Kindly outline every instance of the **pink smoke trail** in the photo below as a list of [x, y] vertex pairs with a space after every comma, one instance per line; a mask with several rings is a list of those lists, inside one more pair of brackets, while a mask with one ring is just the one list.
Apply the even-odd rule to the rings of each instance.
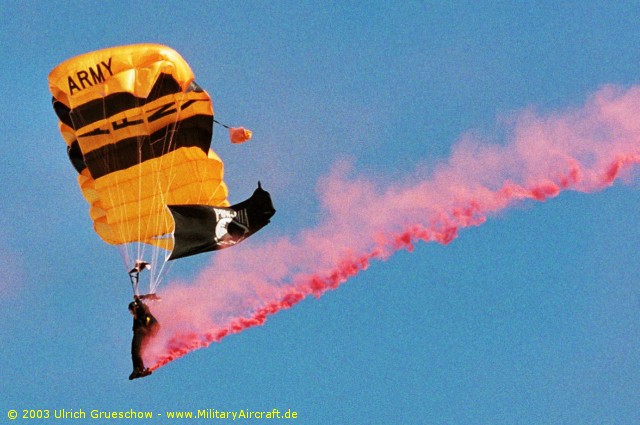
[[339, 286], [366, 268], [374, 260], [384, 260], [400, 249], [410, 250], [419, 241], [447, 244], [456, 238], [460, 229], [483, 224], [487, 218], [526, 200], [545, 201], [566, 190], [593, 192], [609, 187], [620, 177], [631, 178], [632, 169], [640, 160], [640, 86], [626, 90], [607, 85], [589, 98], [582, 108], [544, 115], [529, 111], [522, 112], [506, 124], [508, 136], [504, 144], [483, 144], [466, 135], [455, 147], [449, 160], [435, 167], [429, 175], [418, 172], [402, 181], [384, 185], [353, 174], [349, 164], [339, 163], [329, 175], [319, 180], [318, 187], [322, 208], [321, 223], [294, 237], [249, 244], [213, 256], [212, 264], [191, 284], [172, 283], [164, 292], [164, 301], [155, 311], [163, 325], [163, 331], [144, 356], [156, 369], [188, 353], [251, 327], [264, 324], [270, 315], [293, 306], [310, 295], [318, 296]]

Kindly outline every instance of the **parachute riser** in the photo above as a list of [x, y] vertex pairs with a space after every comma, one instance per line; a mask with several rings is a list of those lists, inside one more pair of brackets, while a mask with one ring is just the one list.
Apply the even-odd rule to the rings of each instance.
[[139, 272], [135, 271], [137, 272], [130, 272], [129, 275], [132, 287], [133, 293], [134, 296], [139, 295], [139, 289], [138, 291], [139, 281]]
[[139, 296], [139, 276], [141, 271], [145, 269], [149, 269], [151, 265], [143, 260], [136, 260], [134, 267], [129, 271], [129, 275], [131, 283], [134, 296]]

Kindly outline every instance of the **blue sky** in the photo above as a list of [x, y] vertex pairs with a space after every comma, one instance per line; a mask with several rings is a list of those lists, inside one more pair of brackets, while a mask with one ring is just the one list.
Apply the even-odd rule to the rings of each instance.
[[[357, 175], [402, 180], [418, 167], [446, 161], [457, 142], [471, 130], [501, 141], [501, 120], [530, 107], [547, 113], [578, 107], [605, 83], [628, 88], [638, 83], [640, 7], [603, 3], [417, 2], [217, 2], [3, 2], [0, 11], [2, 23], [2, 141], [0, 200], [0, 375], [4, 386], [0, 415], [4, 421], [10, 409], [143, 410], [297, 410], [300, 423], [557, 424], [639, 423], [640, 320], [637, 180], [631, 179], [595, 194], [565, 192], [545, 203], [523, 203], [488, 219], [482, 226], [464, 229], [450, 245], [418, 244], [412, 253], [403, 251], [361, 273], [317, 300], [313, 297], [269, 318], [264, 326], [255, 327], [179, 359], [145, 379], [129, 382], [131, 319], [126, 308], [132, 293], [117, 250], [101, 242], [93, 230], [50, 105], [47, 75], [59, 62], [75, 55], [110, 46], [143, 42], [163, 43], [175, 48], [192, 66], [198, 82], [212, 95], [218, 120], [252, 128], [255, 140], [240, 146], [230, 145], [219, 128], [213, 146], [224, 160], [232, 202], [248, 197], [259, 179], [271, 191], [278, 213], [256, 240], [296, 235], [321, 221], [317, 182], [339, 161], [350, 160]], [[188, 281], [209, 264], [210, 254], [176, 263], [171, 277]]]

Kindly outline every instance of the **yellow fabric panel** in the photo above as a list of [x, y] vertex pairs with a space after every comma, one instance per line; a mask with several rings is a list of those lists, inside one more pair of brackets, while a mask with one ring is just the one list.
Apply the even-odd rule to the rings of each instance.
[[[151, 196], [143, 198], [142, 202], [117, 203], [117, 199], [112, 200], [115, 205], [110, 206], [103, 208], [107, 213], [106, 221], [110, 224], [114, 224], [123, 221], [139, 218], [141, 222], [151, 220], [155, 214], [159, 214], [164, 209], [166, 205], [178, 205], [187, 203], [191, 203], [203, 205], [224, 206], [214, 199], [212, 200], [207, 199], [206, 202], [188, 202], [194, 192], [200, 192], [202, 183], [198, 182], [197, 182], [174, 189], [169, 193], [160, 193], [156, 192]], [[219, 186], [208, 182], [204, 185], [210, 187], [212, 191], [224, 189]], [[106, 196], [102, 199], [108, 199]]]
[[148, 216], [137, 216], [129, 220], [119, 220], [113, 223], [107, 223], [101, 220], [94, 221], [94, 229], [105, 242], [112, 244], [121, 244], [131, 242], [144, 242], [149, 239], [171, 233], [173, 229], [173, 220], [171, 215], [166, 208], [152, 215]]
[[160, 239], [156, 238], [151, 238], [153, 239], [144, 240], [143, 242], [147, 244], [156, 246], [166, 250], [169, 251], [173, 250], [174, 244], [174, 239], [172, 238], [164, 238]]
[[[104, 207], [109, 208], [126, 203], [134, 202], [152, 197], [163, 196], [171, 203], [203, 203], [209, 205], [220, 205], [225, 202], [227, 195], [225, 185], [220, 193], [217, 186], [223, 183], [224, 166], [221, 161], [209, 158], [198, 148], [183, 148], [127, 169], [111, 173], [95, 181], [95, 189], [99, 191]], [[178, 188], [195, 183], [203, 185], [202, 187], [196, 187], [186, 196], [179, 195], [174, 193]], [[215, 194], [214, 200], [208, 199]]]
[[226, 184], [222, 181], [223, 165], [221, 161], [208, 158], [199, 148], [183, 148], [163, 156], [124, 170], [109, 174], [93, 182], [91, 190], [83, 189], [83, 193], [89, 202], [91, 197], [100, 201], [91, 203], [91, 214], [96, 232], [108, 243], [117, 244], [144, 240], [171, 232], [173, 224], [172, 218], [166, 209], [167, 204], [201, 204], [215, 206], [228, 206]]
[[[69, 107], [74, 108], [87, 102], [116, 92], [128, 92], [145, 99], [152, 88], [152, 84], [160, 73], [172, 74], [181, 85], [182, 89], [186, 90], [194, 77], [190, 67], [178, 53], [168, 47], [156, 44], [139, 44], [135, 45], [114, 47], [80, 55], [65, 61], [52, 70], [49, 76], [49, 84], [51, 92], [56, 99]], [[109, 84], [103, 84], [108, 78]]]
[[85, 168], [79, 176], [78, 174], [78, 183], [81, 189], [83, 195], [89, 204], [92, 206], [97, 203], [99, 203], [99, 195], [95, 188], [95, 181], [91, 177], [88, 170]]
[[59, 122], [59, 130], [64, 139], [68, 146], [72, 146], [71, 145], [75, 140], [76, 142], [76, 136], [74, 130], [67, 125], [61, 122]]
[[[199, 204], [215, 206], [229, 206], [226, 184], [220, 180], [186, 182], [185, 176], [197, 176], [197, 174], [186, 173], [175, 179], [168, 189], [163, 190], [160, 186], [152, 187], [155, 178], [143, 174], [128, 180], [123, 184], [114, 179], [115, 185], [105, 186], [101, 180], [96, 181], [88, 180], [81, 186], [84, 197], [90, 205], [90, 214], [95, 230], [106, 243], [117, 244], [140, 241], [172, 232], [173, 221], [165, 205], [174, 204]], [[167, 177], [161, 173], [153, 173], [157, 176]], [[156, 184], [162, 179], [155, 179]]]

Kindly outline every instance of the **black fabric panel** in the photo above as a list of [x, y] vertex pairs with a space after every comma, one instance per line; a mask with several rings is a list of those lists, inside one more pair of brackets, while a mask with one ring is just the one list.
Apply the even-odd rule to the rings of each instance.
[[193, 255], [200, 253], [214, 250], [217, 244], [215, 236], [215, 230], [217, 219], [215, 210], [211, 207], [203, 205], [177, 205], [175, 206], [168, 206], [173, 217], [175, 225], [174, 240], [175, 242], [173, 251], [169, 259], [175, 259]]
[[140, 163], [163, 155], [183, 147], [198, 147], [207, 154], [211, 145], [213, 117], [209, 115], [196, 115], [165, 127], [147, 136], [127, 138], [92, 151], [84, 155], [84, 160], [93, 178], [96, 179], [112, 172], [123, 170]]
[[181, 92], [180, 86], [171, 74], [160, 74], [147, 98], [139, 98], [130, 93], [115, 93], [102, 98], [93, 100], [75, 108], [68, 113], [68, 122], [61, 120], [72, 127], [75, 131], [97, 121], [101, 120], [127, 110], [139, 107], [156, 100], [160, 97]]
[[76, 171], [80, 174], [86, 167], [83, 156], [78, 143], [77, 140], [72, 143], [72, 145], [68, 146], [67, 151], [69, 158]]
[[73, 129], [73, 124], [71, 120], [70, 113], [70, 109], [65, 105], [61, 102], [58, 101], [54, 98], [52, 98], [52, 105], [55, 112], [61, 122], [67, 125]]
[[[175, 222], [174, 239], [174, 248], [169, 258], [171, 260], [225, 248], [235, 245], [258, 231], [268, 224], [275, 213], [270, 194], [259, 186], [250, 198], [229, 208], [214, 207], [202, 205], [172, 205], [168, 206]], [[222, 223], [218, 221], [216, 210], [230, 212], [235, 212], [235, 217], [230, 222]], [[226, 226], [226, 233], [221, 240], [216, 238], [216, 227], [221, 225]]]

